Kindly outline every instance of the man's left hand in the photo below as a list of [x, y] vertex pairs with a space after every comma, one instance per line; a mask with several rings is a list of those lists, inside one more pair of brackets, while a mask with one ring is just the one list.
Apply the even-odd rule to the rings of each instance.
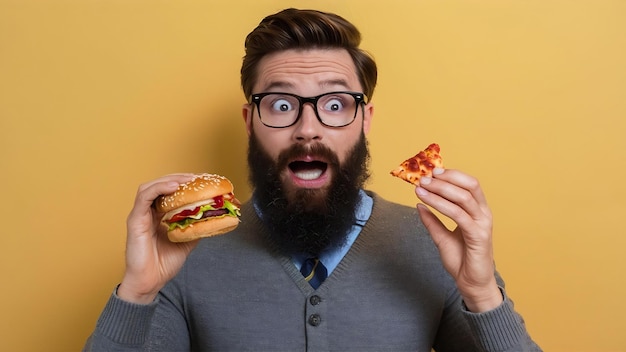
[[[495, 278], [495, 269], [492, 238], [492, 214], [479, 183], [475, 178], [457, 170], [447, 170], [436, 168], [433, 173], [433, 177], [423, 177], [415, 191], [418, 198], [424, 203], [416, 205], [422, 220], [439, 250], [445, 268], [453, 277], [468, 309], [473, 312], [484, 312], [495, 308], [502, 303], [503, 298]], [[453, 220], [458, 225], [452, 232], [424, 205], [428, 205]]]

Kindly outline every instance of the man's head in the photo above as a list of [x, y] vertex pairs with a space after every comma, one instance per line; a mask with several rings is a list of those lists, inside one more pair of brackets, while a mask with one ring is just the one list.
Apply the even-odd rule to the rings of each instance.
[[360, 34], [353, 25], [337, 16], [314, 11], [302, 11], [290, 9], [268, 17], [248, 36], [242, 72], [243, 90], [251, 100], [243, 108], [243, 115], [250, 139], [248, 157], [250, 180], [255, 190], [255, 197], [276, 242], [289, 252], [306, 252], [315, 255], [329, 245], [339, 245], [354, 222], [354, 210], [358, 203], [358, 192], [368, 177], [367, 166], [369, 158], [365, 136], [369, 130], [374, 108], [367, 98], [373, 91], [376, 80], [376, 67], [372, 59], [359, 49]]
[[272, 53], [292, 49], [343, 49], [347, 51], [354, 63], [364, 94], [371, 99], [373, 95], [377, 80], [377, 67], [373, 58], [359, 47], [361, 40], [361, 34], [354, 25], [338, 15], [314, 10], [287, 9], [266, 17], [260, 23], [247, 37], [245, 41], [245, 54], [241, 70], [241, 83], [245, 97], [249, 98], [257, 78], [259, 61], [264, 57]]

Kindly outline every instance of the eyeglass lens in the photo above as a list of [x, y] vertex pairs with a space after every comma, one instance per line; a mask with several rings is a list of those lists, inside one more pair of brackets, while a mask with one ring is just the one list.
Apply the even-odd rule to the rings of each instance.
[[262, 97], [259, 103], [259, 112], [261, 120], [264, 124], [274, 127], [286, 127], [292, 125], [299, 117], [303, 108], [301, 101], [315, 103], [315, 111], [317, 116], [323, 124], [330, 126], [339, 127], [349, 124], [353, 121], [356, 115], [357, 104], [356, 99], [353, 95], [346, 93], [331, 93], [319, 96], [315, 99], [308, 99], [299, 97], [294, 95], [278, 93], [271, 93]]

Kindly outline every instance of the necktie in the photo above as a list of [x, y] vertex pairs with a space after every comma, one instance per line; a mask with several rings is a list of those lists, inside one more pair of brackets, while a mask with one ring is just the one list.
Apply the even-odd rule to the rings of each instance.
[[325, 266], [316, 258], [310, 258], [305, 260], [300, 270], [305, 279], [313, 288], [317, 289], [320, 285], [327, 277], [327, 270]]

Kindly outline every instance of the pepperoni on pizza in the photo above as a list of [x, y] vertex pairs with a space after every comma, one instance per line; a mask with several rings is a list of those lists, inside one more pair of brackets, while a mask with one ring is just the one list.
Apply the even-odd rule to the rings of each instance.
[[443, 168], [442, 158], [440, 154], [440, 148], [438, 144], [432, 143], [425, 149], [414, 156], [404, 161], [396, 168], [390, 172], [390, 174], [417, 186], [421, 177], [426, 176], [432, 176], [433, 169], [436, 167]]

